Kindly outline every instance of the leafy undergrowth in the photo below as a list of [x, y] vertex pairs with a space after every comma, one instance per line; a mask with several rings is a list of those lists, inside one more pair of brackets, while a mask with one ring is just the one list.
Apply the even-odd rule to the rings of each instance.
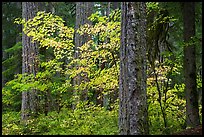
[[88, 106], [90, 107], [79, 106], [77, 109], [73, 110], [69, 110], [64, 108], [59, 114], [56, 112], [51, 112], [46, 116], [43, 114], [39, 115], [38, 118], [28, 120], [28, 121], [27, 125], [23, 125], [20, 121], [20, 113], [18, 112], [7, 112], [3, 114], [2, 127], [2, 134], [5, 135], [113, 135], [118, 134], [118, 113], [115, 108], [111, 111], [107, 110], [102, 107], [98, 106]]
[[[111, 110], [108, 110], [103, 107], [94, 105], [86, 104], [78, 104], [75, 110], [64, 108], [61, 109], [60, 114], [55, 111], [51, 112], [46, 116], [44, 114], [40, 114], [37, 118], [29, 119], [26, 125], [21, 123], [20, 118], [20, 112], [10, 111], [3, 112], [2, 127], [2, 134], [5, 135], [118, 135], [118, 104], [114, 104], [111, 108]], [[202, 126], [201, 128], [182, 130], [180, 125], [178, 121], [176, 122], [172, 120], [176, 117], [171, 117], [168, 115], [169, 120], [168, 123], [170, 125], [168, 129], [164, 129], [164, 125], [158, 125], [161, 124], [162, 119], [158, 119], [160, 118], [151, 116], [150, 133], [152, 135], [157, 135], [166, 134], [170, 135], [174, 133], [179, 135], [188, 134], [202, 134]], [[165, 131], [168, 130], [168, 133]], [[153, 113], [148, 113], [151, 114]]]

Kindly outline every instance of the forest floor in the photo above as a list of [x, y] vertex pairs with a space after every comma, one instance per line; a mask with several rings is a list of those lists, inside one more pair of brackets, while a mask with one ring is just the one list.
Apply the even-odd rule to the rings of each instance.
[[202, 125], [200, 125], [194, 128], [191, 128], [183, 130], [179, 132], [172, 134], [175, 135], [202, 135]]

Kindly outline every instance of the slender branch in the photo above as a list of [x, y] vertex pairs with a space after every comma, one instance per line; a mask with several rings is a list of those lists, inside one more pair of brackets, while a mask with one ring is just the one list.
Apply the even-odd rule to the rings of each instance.
[[167, 128], [167, 124], [165, 111], [164, 110], [162, 106], [162, 103], [161, 92], [158, 81], [158, 78], [156, 72], [154, 67], [154, 72], [156, 80], [157, 89], [159, 94], [159, 101], [158, 99], [160, 106], [163, 117], [164, 124], [165, 128]]

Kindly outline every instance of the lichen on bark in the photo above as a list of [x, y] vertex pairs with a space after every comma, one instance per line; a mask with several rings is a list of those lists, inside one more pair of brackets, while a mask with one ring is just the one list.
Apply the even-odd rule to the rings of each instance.
[[[121, 57], [120, 91], [120, 119], [119, 124], [120, 134], [129, 134], [133, 135], [148, 134], [147, 109], [146, 85], [146, 18], [145, 20], [146, 14], [146, 7], [144, 2], [123, 2], [122, 5], [122, 23], [121, 27], [122, 31], [121, 40]], [[122, 112], [122, 110], [126, 110], [126, 112]], [[123, 123], [126, 125], [120, 125]]]

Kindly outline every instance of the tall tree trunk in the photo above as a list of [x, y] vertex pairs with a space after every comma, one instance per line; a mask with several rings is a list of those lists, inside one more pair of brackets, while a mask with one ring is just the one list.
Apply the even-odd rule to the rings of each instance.
[[110, 16], [109, 15], [111, 11], [111, 2], [107, 2], [106, 15], [106, 16]]
[[127, 134], [133, 135], [148, 134], [147, 108], [146, 79], [146, 6], [144, 2], [122, 2], [122, 13], [121, 36], [120, 60], [120, 74], [119, 85], [120, 83], [119, 92], [120, 105], [119, 108], [119, 131], [121, 135], [129, 135]]
[[[187, 126], [192, 127], [194, 127], [200, 124], [199, 117], [198, 100], [196, 80], [196, 62], [195, 49], [195, 45], [190, 43], [188, 43], [184, 48], [184, 69], [185, 85], [186, 105], [186, 118]], [[195, 3], [193, 2], [184, 2], [183, 5], [183, 11], [184, 31], [184, 42], [190, 42], [191, 38], [195, 36]]]
[[113, 6], [113, 10], [120, 8], [119, 7], [119, 3], [121, 2], [112, 2]]
[[[94, 2], [76, 2], [76, 19], [75, 30], [77, 30], [82, 25], [87, 23], [90, 24], [92, 23], [87, 19], [92, 13], [93, 11]], [[81, 35], [77, 33], [75, 33], [75, 55], [74, 55], [76, 59], [79, 58], [80, 54], [79, 55], [78, 47], [82, 46], [85, 43], [91, 38], [87, 36], [89, 35]], [[82, 81], [82, 77], [80, 76], [78, 76], [73, 80], [73, 84], [76, 85], [80, 85], [81, 81]], [[87, 90], [83, 90], [85, 91], [82, 91], [82, 95], [79, 97], [83, 100], [87, 100], [88, 97]], [[85, 79], [87, 79], [87, 75], [85, 73]], [[73, 103], [75, 103], [79, 102], [76, 100], [77, 101]], [[76, 91], [74, 92], [79, 92], [80, 91]], [[76, 93], [75, 94], [74, 96], [76, 96]], [[75, 107], [75, 105], [72, 106]]]
[[[34, 76], [35, 76], [38, 70], [38, 64], [37, 60], [38, 52], [38, 47], [36, 43], [31, 42], [31, 38], [27, 37], [23, 32], [22, 39], [22, 47], [23, 45], [22, 52], [23, 56], [22, 69], [22, 74], [26, 73], [30, 74], [34, 74]], [[22, 95], [22, 114], [21, 116], [22, 120], [26, 120], [30, 115], [34, 113], [35, 115], [37, 112], [38, 98], [37, 91], [34, 89], [31, 90], [26, 92], [23, 92]], [[38, 3], [34, 2], [22, 2], [22, 17], [27, 21], [35, 16], [37, 11], [38, 11]]]
[[[92, 23], [87, 19], [92, 13], [94, 4], [92, 3], [94, 2], [76, 2], [76, 23], [75, 28], [76, 30], [82, 25], [87, 23], [90, 24]], [[75, 47], [76, 51], [77, 51], [77, 48], [81, 46], [86, 42], [87, 42], [88, 38], [88, 36], [86, 35], [81, 35], [77, 33], [75, 33]], [[78, 58], [79, 54], [78, 52], [75, 53], [75, 57]]]

